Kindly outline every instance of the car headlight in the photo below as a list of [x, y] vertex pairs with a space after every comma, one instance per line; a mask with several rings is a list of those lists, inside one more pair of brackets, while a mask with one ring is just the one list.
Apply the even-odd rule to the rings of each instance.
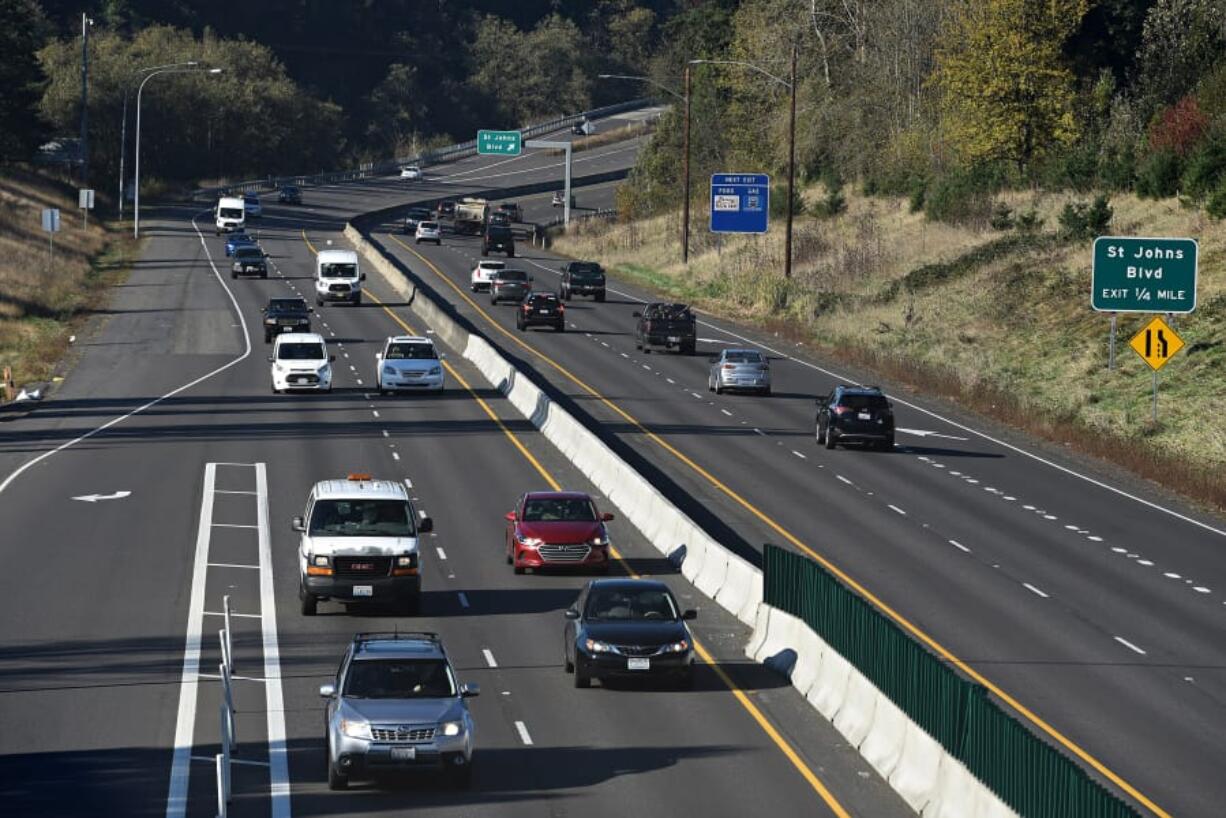
[[329, 564], [329, 557], [325, 555], [315, 555], [311, 561], [314, 566], [327, 567]]
[[666, 646], [666, 651], [674, 653], [683, 653], [689, 649], [689, 642], [683, 639]]
[[607, 643], [589, 638], [585, 640], [584, 646], [587, 650], [593, 653], [604, 653], [612, 651], [612, 647]]
[[448, 737], [452, 737], [460, 735], [463, 731], [463, 726], [461, 722], [457, 721], [441, 722], [437, 731], [442, 735]]
[[317, 371], [317, 375], [322, 378], [330, 374], [330, 367], [328, 364], [324, 364], [319, 367]]
[[266, 318], [263, 322], [267, 325], [275, 325], [277, 322], [277, 320], [273, 318]]
[[604, 546], [608, 544], [608, 539], [601, 535], [597, 535], [590, 540], [590, 545], [597, 547]]
[[394, 376], [398, 373], [394, 367], [386, 366], [382, 370], [384, 375]]
[[435, 366], [430, 369], [428, 374], [432, 376], [436, 376], [441, 374], [441, 369], [439, 366]]
[[341, 732], [348, 737], [360, 739], [373, 740], [370, 724], [365, 721], [342, 719], [340, 723]]
[[538, 547], [543, 544], [544, 541], [540, 538], [534, 537], [519, 537], [519, 541], [522, 545], [532, 547]]

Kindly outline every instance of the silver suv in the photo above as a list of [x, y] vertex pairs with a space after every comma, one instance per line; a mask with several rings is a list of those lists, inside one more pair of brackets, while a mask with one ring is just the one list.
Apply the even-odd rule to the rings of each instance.
[[327, 700], [325, 719], [328, 748], [328, 782], [330, 790], [345, 790], [351, 777], [368, 777], [380, 773], [420, 770], [448, 776], [457, 787], [468, 788], [472, 776], [474, 727], [466, 699], [479, 695], [478, 684], [459, 684], [438, 635], [432, 632], [362, 633], [356, 634], [339, 668], [336, 683], [320, 686], [320, 696]]

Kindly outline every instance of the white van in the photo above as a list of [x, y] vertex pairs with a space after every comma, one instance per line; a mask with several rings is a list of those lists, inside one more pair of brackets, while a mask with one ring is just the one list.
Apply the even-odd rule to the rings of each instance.
[[228, 233], [245, 228], [245, 209], [244, 200], [240, 197], [223, 197], [218, 200], [215, 210], [215, 221], [216, 235], [220, 236], [223, 232]]
[[322, 306], [327, 302], [343, 301], [358, 305], [361, 301], [362, 282], [366, 277], [359, 269], [357, 252], [350, 250], [324, 250], [317, 253], [315, 285], [317, 306]]
[[333, 375], [331, 366], [334, 356], [329, 355], [323, 337], [316, 333], [286, 333], [277, 337], [272, 354], [268, 359], [271, 364], [272, 391], [276, 395], [287, 391], [304, 390], [331, 392]]

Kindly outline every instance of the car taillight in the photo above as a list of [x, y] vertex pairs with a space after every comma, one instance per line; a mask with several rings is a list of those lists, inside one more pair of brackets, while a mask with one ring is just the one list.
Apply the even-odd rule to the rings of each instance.
[[736, 368], [734, 364], [724, 364], [722, 368], [725, 370], [733, 370]]
[[839, 405], [831, 406], [832, 413], [838, 416], [840, 416], [850, 411], [849, 407]]

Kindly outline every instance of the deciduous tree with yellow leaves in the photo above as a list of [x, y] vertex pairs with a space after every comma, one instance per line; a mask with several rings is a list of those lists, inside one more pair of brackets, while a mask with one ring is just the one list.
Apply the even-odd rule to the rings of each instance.
[[1025, 172], [1037, 158], [1076, 141], [1079, 132], [1073, 110], [1075, 78], [1062, 59], [1061, 46], [1077, 28], [1091, 5], [1091, 0], [951, 0], [938, 42], [934, 79], [940, 91], [943, 134], [968, 161], [1009, 161]]

